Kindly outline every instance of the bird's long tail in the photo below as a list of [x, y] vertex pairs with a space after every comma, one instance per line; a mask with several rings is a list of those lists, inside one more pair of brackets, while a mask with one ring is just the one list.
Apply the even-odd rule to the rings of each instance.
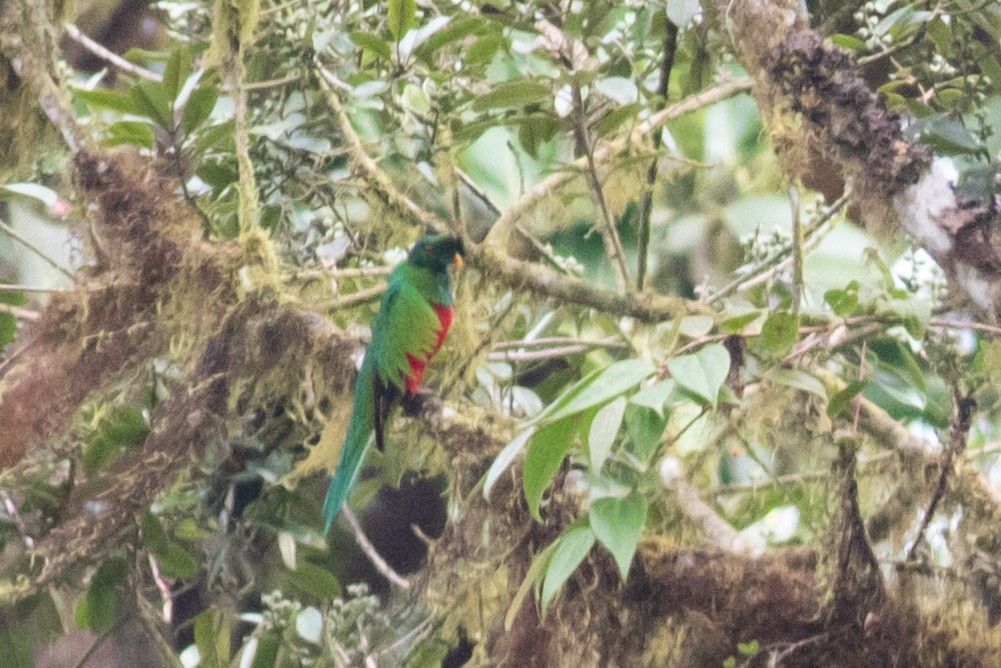
[[359, 373], [355, 387], [353, 412], [335, 473], [331, 477], [323, 508], [324, 518], [324, 534], [326, 535], [346, 500], [361, 467], [362, 460], [370, 445], [374, 428], [374, 398], [373, 393], [374, 371], [374, 363], [367, 355]]

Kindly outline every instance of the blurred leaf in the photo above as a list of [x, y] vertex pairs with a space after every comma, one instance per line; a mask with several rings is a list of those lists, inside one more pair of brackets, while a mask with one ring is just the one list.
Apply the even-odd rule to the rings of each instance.
[[665, 405], [674, 390], [676, 383], [673, 379], [665, 379], [642, 389], [637, 392], [629, 398], [630, 403], [641, 406], [647, 407], [656, 412], [659, 416], [663, 417]]
[[197, 576], [199, 569], [199, 563], [187, 550], [175, 543], [170, 543], [167, 548], [166, 552], [156, 555], [160, 570], [167, 577], [189, 580]]
[[595, 542], [595, 535], [587, 524], [579, 522], [566, 529], [556, 542], [556, 547], [549, 562], [544, 578], [540, 600], [542, 618], [544, 619], [550, 603], [563, 585], [587, 556]]
[[835, 34], [830, 37], [831, 41], [836, 45], [851, 51], [864, 51], [866, 48], [865, 42], [851, 35], [843, 34]]
[[[281, 645], [281, 638], [279, 633], [276, 629], [272, 628], [265, 631], [261, 635], [257, 640], [257, 644], [254, 653], [251, 668], [274, 668], [278, 665], [278, 652]], [[240, 667], [245, 665], [241, 660]]]
[[443, 47], [475, 34], [479, 35], [491, 31], [490, 23], [479, 16], [463, 16], [461, 17], [453, 17], [450, 23], [430, 37], [414, 50], [418, 56], [426, 58]]
[[300, 559], [295, 570], [291, 571], [292, 575], [292, 581], [303, 593], [322, 599], [339, 598], [342, 594], [342, 589], [339, 581], [330, 571], [323, 567]]
[[525, 497], [532, 515], [537, 521], [542, 522], [539, 507], [542, 495], [553, 479], [573, 444], [578, 425], [571, 416], [540, 428], [531, 439], [525, 458], [523, 476], [523, 485]]
[[824, 300], [831, 307], [835, 314], [841, 317], [846, 317], [854, 315], [858, 312], [859, 300], [859, 285], [858, 281], [853, 280], [843, 289], [837, 289], [829, 290], [824, 293]]
[[155, 146], [155, 136], [152, 128], [148, 123], [139, 121], [119, 121], [107, 127], [108, 137], [103, 141], [106, 146], [130, 145], [150, 149]]
[[729, 334], [738, 334], [743, 332], [745, 328], [758, 320], [761, 316], [761, 311], [752, 311], [747, 313], [730, 317], [722, 321], [719, 326], [720, 330]]
[[495, 459], [486, 473], [483, 492], [485, 500], [489, 500], [490, 493], [497, 482], [513, 461], [523, 450], [536, 431], [536, 427], [531, 427], [522, 431], [504, 447]]
[[94, 108], [118, 112], [124, 114], [141, 115], [140, 108], [131, 94], [104, 89], [87, 90], [73, 89], [73, 94], [75, 98]]
[[623, 393], [642, 382], [655, 372], [654, 366], [645, 360], [637, 359], [617, 361], [596, 375], [584, 378], [561, 398], [553, 402], [535, 421], [545, 420], [554, 421], [559, 420], [566, 416], [575, 414], [603, 403]]
[[169, 548], [169, 542], [165, 530], [157, 517], [152, 512], [148, 512], [143, 516], [142, 529], [142, 533], [144, 545], [155, 554], [165, 554]]
[[673, 379], [681, 386], [702, 398], [715, 408], [719, 390], [729, 373], [730, 365], [730, 354], [722, 344], [711, 344], [692, 354], [682, 355], [668, 360], [667, 365]]
[[368, 51], [379, 57], [383, 58], [387, 60], [391, 59], [391, 45], [386, 41], [374, 34], [356, 31], [350, 33], [350, 39], [355, 45]]
[[653, 409], [638, 405], [630, 404], [627, 409], [625, 421], [632, 445], [631, 452], [642, 462], [647, 464], [656, 451], [667, 423], [666, 418]]
[[182, 85], [186, 80], [192, 71], [192, 64], [190, 55], [186, 48], [175, 48], [171, 53], [166, 65], [163, 76], [163, 90], [168, 100], [172, 101], [176, 99], [181, 89]]
[[917, 137], [921, 142], [930, 146], [937, 154], [946, 155], [957, 155], [978, 153], [985, 148], [977, 137], [960, 122], [944, 114], [938, 114], [930, 117], [920, 119], [913, 123], [910, 129], [910, 133]]
[[117, 587], [124, 580], [126, 573], [126, 567], [123, 559], [113, 558], [104, 562], [98, 569], [92, 578], [86, 597], [87, 605], [87, 617], [89, 629], [100, 635], [111, 629], [117, 619]]
[[589, 512], [591, 530], [597, 539], [613, 556], [619, 568], [621, 578], [625, 581], [640, 537], [646, 521], [647, 511], [647, 500], [641, 495], [635, 492], [626, 497], [608, 497], [597, 499], [592, 503]]
[[205, 85], [194, 90], [183, 108], [181, 122], [182, 130], [188, 135], [209, 119], [218, 99], [218, 89], [212, 85]]
[[834, 418], [838, 416], [851, 406], [856, 396], [865, 389], [867, 385], [867, 381], [853, 381], [844, 388], [833, 395], [830, 399], [827, 410], [828, 417]]
[[558, 122], [552, 117], [541, 114], [534, 114], [519, 124], [518, 138], [521, 145], [529, 156], [537, 159], [540, 146], [554, 138], [559, 128]]
[[478, 64], [487, 63], [491, 61], [505, 43], [504, 37], [499, 34], [487, 34], [480, 38], [469, 49], [466, 53], [466, 62], [470, 64]]
[[598, 125], [598, 133], [602, 136], [609, 134], [625, 123], [635, 118], [645, 107], [644, 103], [636, 102], [620, 105], [614, 109], [603, 117]]
[[797, 369], [779, 368], [768, 374], [772, 381], [799, 390], [813, 394], [823, 399], [827, 399], [827, 391], [822, 382], [814, 376], [804, 371]]
[[148, 117], [161, 127], [169, 131], [173, 129], [173, 121], [171, 111], [171, 104], [166, 95], [163, 86], [153, 81], [141, 81], [130, 89], [130, 93], [137, 109], [138, 114]]
[[591, 468], [593, 472], [599, 472], [610, 453], [616, 437], [621, 426], [627, 403], [625, 397], [619, 396], [598, 411], [591, 423], [588, 438], [588, 451]]
[[216, 609], [209, 609], [202, 612], [195, 617], [194, 630], [195, 644], [199, 651], [200, 662], [198, 664], [200, 668], [226, 668], [229, 664], [230, 642], [230, 628], [226, 620], [226, 614]]
[[791, 313], [779, 311], [771, 314], [766, 320], [762, 327], [761, 341], [765, 350], [775, 356], [782, 356], [788, 353], [799, 338], [799, 318]]
[[503, 108], [520, 107], [550, 99], [552, 95], [549, 86], [532, 80], [516, 80], [499, 83], [489, 92], [479, 96], [473, 102], [472, 107], [474, 111], [484, 111]]
[[398, 43], [408, 31], [416, 25], [416, 11], [417, 5], [416, 0], [388, 0], [388, 10], [387, 14], [389, 31]]
[[558, 539], [546, 547], [534, 557], [517, 591], [512, 599], [505, 616], [504, 625], [505, 632], [510, 631], [517, 615], [521, 610], [524, 601], [533, 586], [543, 578], [545, 572], [558, 545]]

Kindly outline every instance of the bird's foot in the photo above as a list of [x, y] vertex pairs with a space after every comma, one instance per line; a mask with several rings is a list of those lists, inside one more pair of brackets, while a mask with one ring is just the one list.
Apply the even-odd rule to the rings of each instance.
[[439, 410], [442, 402], [434, 393], [426, 389], [422, 388], [416, 393], [404, 393], [400, 400], [400, 405], [406, 415], [413, 417], [418, 416], [425, 412]]

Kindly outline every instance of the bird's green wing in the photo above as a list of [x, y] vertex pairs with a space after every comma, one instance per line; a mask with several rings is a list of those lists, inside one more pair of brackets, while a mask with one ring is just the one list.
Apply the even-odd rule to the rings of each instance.
[[391, 281], [389, 289], [373, 327], [373, 337], [369, 353], [374, 355], [376, 371], [380, 380], [387, 385], [392, 385], [401, 390], [404, 388], [404, 376], [409, 375], [410, 367], [407, 355], [419, 358], [427, 355], [434, 349], [441, 323], [428, 301], [413, 284], [405, 280]]

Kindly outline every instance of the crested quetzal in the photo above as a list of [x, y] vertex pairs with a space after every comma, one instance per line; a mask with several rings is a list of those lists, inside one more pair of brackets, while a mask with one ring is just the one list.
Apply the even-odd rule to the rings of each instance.
[[429, 233], [422, 237], [410, 250], [407, 258], [393, 270], [372, 327], [372, 335], [355, 386], [353, 411], [337, 468], [331, 479], [324, 503], [325, 535], [340, 511], [357, 476], [366, 453], [373, 439], [380, 450], [384, 448], [387, 418], [399, 399], [417, 394], [427, 364], [440, 348], [450, 330], [454, 312], [451, 280], [448, 272], [450, 265], [461, 266], [465, 248], [460, 238]]

